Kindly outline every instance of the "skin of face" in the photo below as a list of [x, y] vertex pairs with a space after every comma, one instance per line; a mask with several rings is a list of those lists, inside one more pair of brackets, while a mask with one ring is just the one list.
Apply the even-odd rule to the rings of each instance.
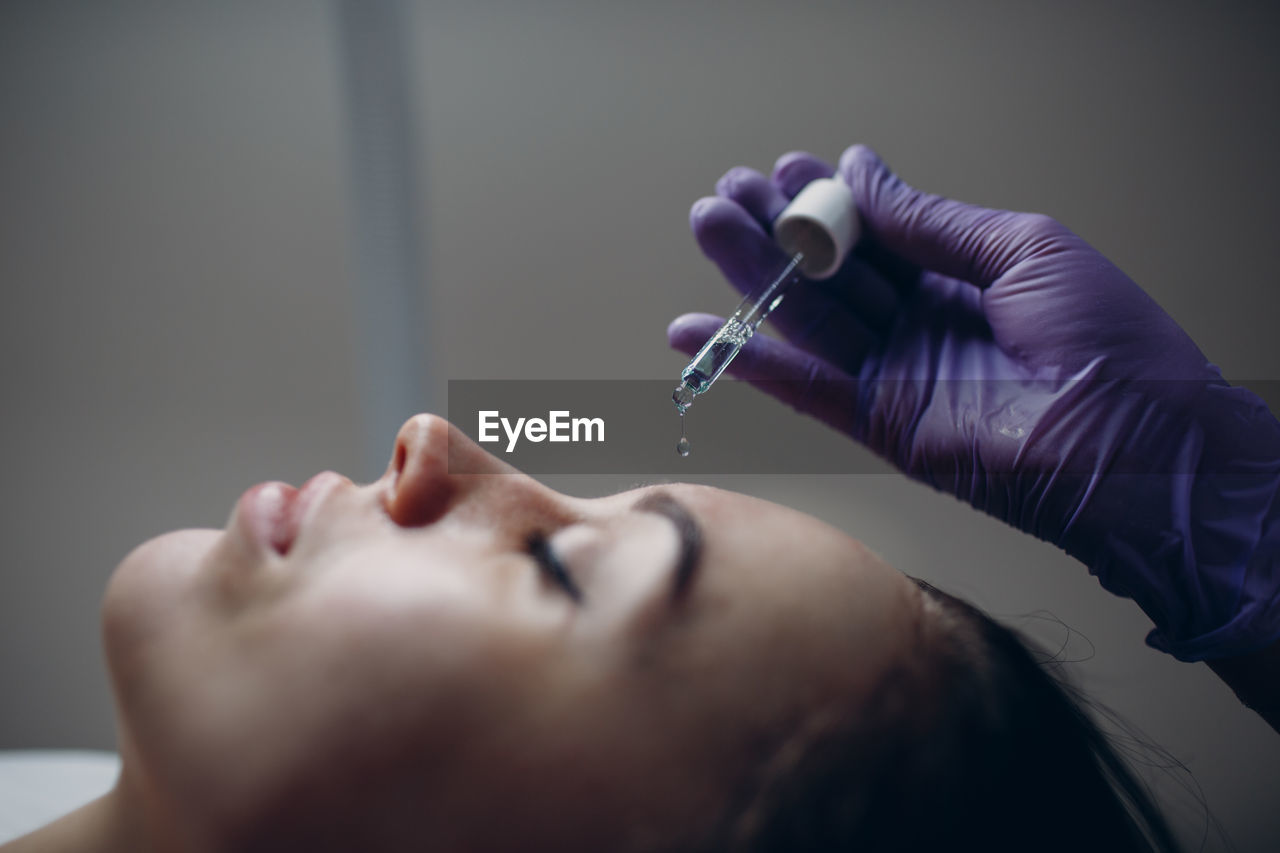
[[[257, 486], [241, 498], [225, 531], [185, 530], [146, 542], [126, 557], [111, 580], [104, 605], [104, 640], [116, 698], [124, 769], [119, 786], [157, 849], [352, 849], [643, 849], [724, 809], [726, 794], [772, 744], [816, 709], [858, 708], [886, 668], [909, 649], [920, 604], [917, 588], [856, 541], [813, 518], [738, 494], [692, 485], [662, 485], [592, 500], [558, 494], [484, 452], [441, 418], [420, 414], [401, 427], [386, 475], [366, 487], [326, 472], [296, 491], [279, 483]], [[643, 507], [660, 490], [688, 509], [701, 531], [698, 566], [687, 587], [672, 594], [682, 539], [669, 515]], [[578, 601], [548, 578], [529, 553], [531, 533], [541, 533], [582, 594]]]

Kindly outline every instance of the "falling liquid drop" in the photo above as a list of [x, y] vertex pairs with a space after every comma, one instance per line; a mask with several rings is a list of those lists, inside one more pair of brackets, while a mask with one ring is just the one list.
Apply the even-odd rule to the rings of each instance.
[[676, 446], [677, 453], [682, 457], [687, 457], [690, 452], [690, 445], [688, 440], [685, 435], [685, 416], [683, 408], [680, 412], [681, 436]]

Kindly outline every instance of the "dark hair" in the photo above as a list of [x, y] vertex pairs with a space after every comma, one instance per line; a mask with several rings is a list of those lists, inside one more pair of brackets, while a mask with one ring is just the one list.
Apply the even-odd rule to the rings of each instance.
[[965, 602], [918, 580], [925, 601], [913, 648], [884, 677], [869, 707], [852, 714], [848, 708], [822, 709], [778, 746], [717, 827], [711, 849], [726, 851], [853, 851], [860, 853], [970, 849], [986, 851], [1177, 851], [1175, 838], [1147, 792], [1085, 709], [1089, 704], [1076, 688], [1038, 661], [1032, 643]]

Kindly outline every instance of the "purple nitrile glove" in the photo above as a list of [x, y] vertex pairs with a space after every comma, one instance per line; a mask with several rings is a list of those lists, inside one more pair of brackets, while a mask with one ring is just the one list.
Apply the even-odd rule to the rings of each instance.
[[[1280, 639], [1280, 425], [1255, 394], [1229, 385], [1181, 328], [1128, 277], [1079, 237], [1049, 217], [980, 208], [920, 192], [900, 181], [869, 148], [857, 145], [845, 151], [837, 174], [850, 185], [865, 228], [858, 249], [831, 280], [798, 284], [771, 318], [785, 340], [754, 336], [728, 370], [864, 443], [900, 469], [1064, 550], [1084, 562], [1106, 589], [1134, 599], [1156, 624], [1147, 642], [1184, 660], [1226, 657], [1261, 649]], [[808, 154], [790, 154], [780, 158], [771, 179], [747, 169], [731, 169], [717, 185], [717, 196], [695, 202], [690, 221], [701, 248], [740, 291], [754, 287], [785, 260], [769, 235], [770, 222], [805, 184], [834, 170]], [[711, 315], [684, 315], [667, 330], [672, 347], [692, 355], [722, 322]]]

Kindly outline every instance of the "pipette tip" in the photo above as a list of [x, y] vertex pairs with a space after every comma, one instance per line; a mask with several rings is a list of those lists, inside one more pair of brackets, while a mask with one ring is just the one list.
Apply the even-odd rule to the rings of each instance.
[[672, 395], [672, 401], [681, 415], [685, 413], [694, 400], [696, 393], [692, 385], [683, 379], [676, 387]]

